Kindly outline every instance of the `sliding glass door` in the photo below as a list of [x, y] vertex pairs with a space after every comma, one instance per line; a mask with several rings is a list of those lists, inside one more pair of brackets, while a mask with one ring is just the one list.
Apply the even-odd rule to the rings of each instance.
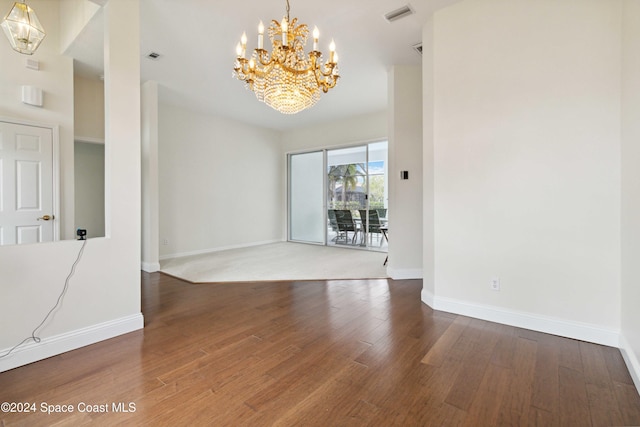
[[368, 209], [367, 196], [368, 192], [367, 169], [367, 145], [346, 148], [327, 150], [327, 167], [326, 171], [327, 189], [327, 204], [329, 223], [327, 244], [352, 245], [363, 245], [366, 241], [363, 234], [365, 230], [361, 218], [367, 218], [362, 213]]
[[387, 141], [368, 144], [289, 155], [289, 240], [357, 248], [368, 248], [385, 251], [386, 243], [380, 230], [387, 222]]
[[293, 154], [289, 156], [289, 240], [323, 244], [325, 236], [324, 192], [323, 188], [324, 176], [323, 172], [324, 158], [323, 150], [309, 153]]

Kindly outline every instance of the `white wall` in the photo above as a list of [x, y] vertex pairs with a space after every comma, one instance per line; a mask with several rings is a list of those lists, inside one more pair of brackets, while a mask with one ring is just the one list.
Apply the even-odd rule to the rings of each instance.
[[[82, 31], [87, 23], [93, 18], [100, 8], [97, 4], [87, 0], [59, 0], [61, 15], [65, 19], [61, 29], [60, 38], [58, 49], [62, 52], [66, 51], [69, 46]], [[33, 8], [37, 11], [40, 9]]]
[[[230, 120], [194, 112], [160, 103], [159, 118], [159, 166], [160, 258], [176, 256], [282, 240], [283, 230], [281, 221], [283, 214], [281, 209], [284, 190], [281, 179], [284, 166], [279, 133]], [[165, 238], [169, 243], [164, 245]]]
[[625, 0], [623, 5], [622, 98], [622, 148], [621, 152], [622, 170], [622, 210], [621, 214], [622, 256], [622, 279], [621, 283], [622, 311], [622, 335], [621, 346], [637, 388], [640, 390], [640, 311], [638, 307], [640, 295], [640, 233], [640, 120], [640, 54], [640, 2], [633, 0]]
[[[139, 45], [130, 41], [139, 39], [139, 4], [137, 0], [110, 0], [105, 11], [107, 33], [105, 54], [106, 102], [106, 142], [107, 238], [89, 240], [69, 287], [62, 306], [55, 315], [39, 332], [43, 342], [22, 347], [6, 358], [0, 358], [0, 372], [11, 368], [143, 327], [143, 320], [140, 311], [140, 152]], [[0, 326], [0, 355], [27, 337], [54, 304], [80, 248], [79, 241], [63, 241], [43, 244], [0, 247]], [[48, 122], [72, 123], [73, 112], [66, 104], [58, 110], [50, 103], [46, 108]], [[57, 97], [68, 99], [68, 105], [72, 105], [72, 90], [63, 91], [66, 80], [61, 80], [55, 90], [61, 91]], [[33, 1], [29, 4], [39, 12], [45, 2]], [[66, 125], [69, 141], [72, 141], [72, 125]], [[4, 77], [5, 43], [0, 43], [3, 57], [3, 73]], [[41, 56], [52, 68], [55, 63], [46, 56]], [[68, 84], [72, 81], [70, 62], [68, 68]], [[12, 86], [4, 83], [2, 91]], [[16, 105], [11, 112], [21, 112]], [[122, 26], [128, 28], [126, 33], [121, 31]]]
[[[434, 96], [435, 264], [435, 307], [542, 330], [552, 328], [551, 332], [616, 345], [620, 323], [620, 193], [621, 3], [593, 0], [541, 1], [487, 0], [461, 3], [435, 13], [433, 42], [433, 92], [423, 92], [427, 105]], [[490, 291], [489, 284], [493, 276], [501, 279], [501, 292]]]
[[332, 147], [349, 145], [357, 143], [385, 140], [387, 136], [387, 114], [385, 110], [381, 112], [351, 117], [338, 121], [314, 125], [286, 131], [282, 134], [282, 148], [284, 153]]
[[[394, 66], [389, 73], [388, 83], [389, 105], [389, 239], [388, 252], [389, 256], [388, 273], [394, 279], [422, 278], [423, 207], [422, 196], [423, 189], [422, 138], [422, 97], [421, 66]], [[409, 180], [400, 180], [400, 171], [409, 171]]]
[[105, 125], [104, 120], [104, 83], [97, 78], [93, 79], [75, 75], [74, 80], [74, 125], [75, 139], [94, 142], [104, 142]]

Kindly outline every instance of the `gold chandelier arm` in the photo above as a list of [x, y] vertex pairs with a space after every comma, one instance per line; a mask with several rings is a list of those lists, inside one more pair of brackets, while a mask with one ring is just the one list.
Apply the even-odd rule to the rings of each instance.
[[236, 77], [240, 80], [245, 82], [252, 87], [255, 73], [255, 69], [252, 70], [247, 59], [243, 58], [237, 58], [237, 65], [234, 69]]
[[[323, 65], [318, 66], [318, 59], [320, 55], [320, 52], [312, 51], [309, 55], [311, 62], [311, 69], [313, 69], [316, 75], [320, 75], [326, 77], [334, 76], [334, 71], [338, 64], [328, 62]], [[326, 69], [327, 71], [322, 70]], [[316, 78], [319, 79], [319, 76]]]
[[318, 78], [317, 73], [316, 76], [316, 81], [319, 86], [321, 86], [324, 93], [327, 93], [329, 89], [332, 89], [336, 84], [339, 77], [339, 76], [336, 75], [329, 79], [325, 79], [323, 80]]
[[317, 72], [318, 73], [325, 77], [333, 76], [334, 70], [336, 66], [337, 65], [333, 63], [329, 63], [324, 65], [325, 68], [327, 68], [327, 71], [323, 71], [322, 67], [318, 67]]
[[269, 58], [268, 52], [264, 49], [255, 49], [256, 54], [259, 64], [266, 67], [271, 65], [276, 61], [274, 57]]
[[[309, 71], [313, 71], [313, 67], [307, 67], [303, 69], [299, 69], [293, 68], [288, 66], [276, 56], [271, 56], [271, 58], [268, 57], [267, 51], [263, 50], [255, 49], [257, 53], [257, 58], [258, 64], [264, 67], [269, 67], [275, 64], [279, 65], [282, 69], [290, 73], [298, 75], [308, 73]], [[246, 74], [249, 72], [249, 62], [246, 58], [238, 57], [237, 60], [240, 66], [233, 69], [237, 71], [240, 70]], [[253, 71], [258, 71], [257, 63]], [[268, 60], [265, 58], [270, 58]]]
[[238, 57], [237, 60], [237, 66], [233, 69], [237, 72], [241, 72], [245, 74], [247, 73], [249, 67], [248, 66], [248, 60], [244, 58]]
[[298, 69], [292, 68], [281, 63], [278, 64], [282, 67], [282, 69], [292, 74], [299, 75], [305, 74], [308, 73], [314, 70], [310, 67], [308, 67], [304, 69]]

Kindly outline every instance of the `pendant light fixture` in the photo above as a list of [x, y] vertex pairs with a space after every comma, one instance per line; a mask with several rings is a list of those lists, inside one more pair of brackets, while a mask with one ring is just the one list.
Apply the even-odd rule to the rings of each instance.
[[36, 51], [46, 34], [36, 15], [35, 11], [22, 1], [20, 2], [15, 2], [12, 8], [0, 24], [4, 31], [13, 49], [22, 54], [31, 55]]

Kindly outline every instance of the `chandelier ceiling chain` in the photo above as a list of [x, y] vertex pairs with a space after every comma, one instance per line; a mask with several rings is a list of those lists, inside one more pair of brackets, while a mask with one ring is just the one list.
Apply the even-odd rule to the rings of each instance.
[[319, 30], [315, 27], [313, 33], [313, 49], [307, 54], [304, 50], [307, 41], [309, 30], [306, 24], [298, 24], [298, 18], [290, 19], [290, 2], [286, 0], [286, 14], [280, 22], [273, 19], [267, 31], [273, 50], [269, 53], [264, 47], [264, 26], [261, 21], [258, 30], [258, 46], [252, 53], [250, 58], [246, 58], [246, 33], [243, 33], [241, 40], [236, 49], [237, 53], [234, 69], [234, 76], [239, 80], [244, 82], [246, 87], [255, 92], [257, 99], [284, 114], [295, 114], [314, 105], [319, 100], [321, 92], [326, 93], [335, 86], [339, 77], [338, 68], [338, 56], [335, 50], [335, 43], [331, 41], [329, 59], [323, 64], [322, 54], [318, 49]]
[[9, 41], [12, 48], [16, 51], [23, 54], [31, 55], [35, 52], [46, 35], [44, 30], [37, 17], [36, 12], [23, 2], [15, 2], [12, 8], [0, 24], [4, 31]]

